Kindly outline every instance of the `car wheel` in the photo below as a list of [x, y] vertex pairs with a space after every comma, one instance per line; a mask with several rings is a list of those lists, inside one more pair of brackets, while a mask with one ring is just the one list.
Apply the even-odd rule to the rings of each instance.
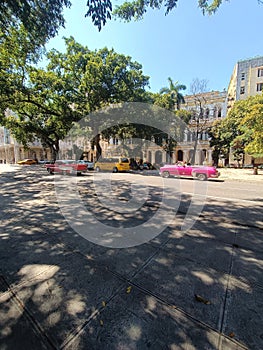
[[201, 173], [197, 173], [199, 174], [196, 174], [196, 177], [198, 180], [205, 181], [207, 178], [206, 174]]
[[170, 175], [169, 171], [165, 171], [162, 173], [162, 177], [167, 178], [171, 177], [170, 176]]
[[53, 175], [53, 173], [51, 169], [49, 167], [47, 170], [49, 174]]
[[118, 172], [118, 168], [116, 167], [113, 168], [113, 173], [117, 173]]
[[98, 167], [97, 166], [95, 170], [97, 171], [95, 172], [100, 172], [100, 168]]

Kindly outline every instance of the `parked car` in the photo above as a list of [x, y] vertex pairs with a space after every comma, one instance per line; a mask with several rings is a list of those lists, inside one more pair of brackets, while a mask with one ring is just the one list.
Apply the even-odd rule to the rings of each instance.
[[137, 162], [134, 158], [131, 158], [130, 161], [130, 169], [133, 170], [152, 170], [156, 169], [150, 162], [146, 161], [143, 162], [141, 159], [141, 162]]
[[38, 162], [36, 160], [32, 159], [24, 159], [19, 161], [18, 160], [17, 164], [22, 165], [28, 165], [37, 164]]
[[149, 162], [146, 161], [139, 165], [139, 169], [142, 170], [153, 170], [155, 169], [153, 165]]
[[74, 174], [79, 175], [82, 173], [87, 171], [87, 165], [78, 163], [78, 161], [74, 160], [55, 160], [57, 161], [45, 164], [47, 171], [51, 174], [57, 173], [64, 174]]
[[215, 178], [219, 177], [220, 174], [216, 168], [212, 166], [201, 166], [181, 165], [164, 165], [164, 166], [160, 168], [160, 175], [163, 177], [167, 178], [171, 176], [182, 177], [192, 177], [203, 181], [208, 179], [211, 178]]
[[40, 160], [38, 160], [38, 164], [47, 164], [52, 162], [52, 161], [45, 159], [44, 160], [42, 159]]
[[104, 171], [118, 172], [122, 172], [129, 171], [130, 169], [130, 163], [128, 158], [124, 157], [112, 157], [108, 158], [101, 158], [96, 162], [95, 163], [95, 169], [97, 172]]
[[86, 164], [87, 166], [87, 170], [94, 170], [94, 162], [89, 161], [85, 160], [79, 160], [78, 163], [81, 164]]

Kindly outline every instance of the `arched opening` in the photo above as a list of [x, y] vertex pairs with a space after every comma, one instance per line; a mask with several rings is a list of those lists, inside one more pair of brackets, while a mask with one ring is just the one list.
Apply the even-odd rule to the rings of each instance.
[[161, 164], [162, 162], [162, 152], [161, 151], [157, 151], [155, 154], [155, 163], [157, 164]]
[[182, 150], [178, 150], [177, 155], [177, 161], [183, 161], [183, 151]]
[[201, 157], [200, 162], [200, 164], [202, 164], [206, 161], [207, 155], [207, 151], [208, 150], [204, 149], [202, 151], [201, 149], [200, 159]]

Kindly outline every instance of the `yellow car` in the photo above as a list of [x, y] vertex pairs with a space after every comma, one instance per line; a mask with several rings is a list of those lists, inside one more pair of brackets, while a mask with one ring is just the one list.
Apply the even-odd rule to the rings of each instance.
[[95, 169], [97, 172], [102, 171], [110, 171], [115, 173], [120, 172], [130, 171], [129, 159], [125, 157], [112, 157], [110, 158], [99, 158], [99, 159], [95, 164]]
[[18, 161], [17, 164], [22, 165], [28, 165], [37, 164], [37, 161], [33, 159], [25, 159]]

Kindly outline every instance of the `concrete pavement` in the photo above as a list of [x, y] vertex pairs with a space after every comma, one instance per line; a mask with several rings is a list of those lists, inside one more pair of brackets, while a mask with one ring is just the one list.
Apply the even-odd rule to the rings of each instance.
[[[180, 230], [189, 204], [189, 198], [183, 196], [175, 223], [149, 242], [132, 248], [114, 249], [93, 244], [76, 233], [67, 223], [56, 200], [53, 177], [45, 173], [44, 169], [31, 167], [23, 168], [11, 167], [0, 175], [1, 214], [0, 235], [0, 350], [27, 349], [114, 349], [118, 350], [143, 349], [210, 349], [263, 349], [263, 259], [262, 202], [252, 206], [248, 204], [228, 203], [224, 206], [219, 202], [207, 200], [201, 215], [190, 230], [185, 233]], [[154, 215], [158, 202], [154, 192], [147, 206], [134, 218], [124, 215], [116, 217], [102, 208], [93, 213], [102, 221], [107, 222], [112, 218], [112, 225], [129, 225], [132, 219], [139, 226], [144, 218]], [[84, 181], [79, 182], [79, 192], [82, 200], [91, 211], [97, 200], [92, 188]]]

